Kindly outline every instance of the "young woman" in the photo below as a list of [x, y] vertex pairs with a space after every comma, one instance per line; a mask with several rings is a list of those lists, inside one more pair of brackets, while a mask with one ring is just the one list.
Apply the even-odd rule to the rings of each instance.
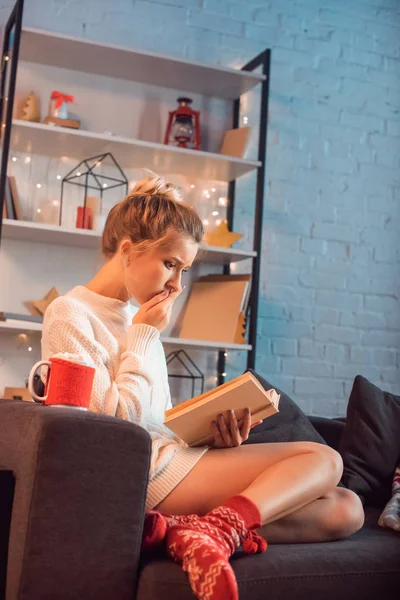
[[[363, 510], [358, 497], [348, 490], [336, 487], [343, 473], [340, 455], [328, 447], [307, 442], [240, 445], [249, 436], [250, 414], [239, 428], [233, 413], [226, 420], [221, 416], [211, 425], [215, 441], [212, 447], [190, 448], [163, 425], [165, 411], [171, 406], [166, 364], [160, 334], [168, 324], [174, 302], [182, 290], [182, 275], [193, 264], [203, 237], [202, 222], [194, 210], [182, 202], [177, 189], [158, 177], [141, 180], [131, 193], [109, 212], [103, 235], [101, 248], [106, 262], [86, 286], [78, 286], [52, 303], [46, 313], [42, 340], [43, 360], [60, 351], [82, 355], [94, 362], [96, 369], [91, 405], [91, 410], [131, 421], [145, 428], [152, 438], [152, 454], [146, 506], [157, 518], [147, 522], [147, 544], [166, 535], [168, 551], [188, 572], [194, 592], [201, 598], [236, 597], [236, 585], [228, 559], [238, 546], [253, 540], [262, 550], [262, 544], [250, 535], [251, 529], [264, 525], [263, 533], [273, 542], [314, 542], [344, 538], [357, 530], [363, 525]], [[135, 310], [129, 302], [133, 298], [141, 308]], [[181, 517], [162, 517], [161, 513], [167, 513]]]

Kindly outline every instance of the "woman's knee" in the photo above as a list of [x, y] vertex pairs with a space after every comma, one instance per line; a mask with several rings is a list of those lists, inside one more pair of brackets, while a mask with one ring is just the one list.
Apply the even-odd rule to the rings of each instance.
[[326, 445], [312, 442], [306, 442], [307, 451], [317, 455], [324, 469], [324, 472], [327, 477], [327, 482], [328, 488], [335, 488], [341, 479], [343, 472], [343, 462], [341, 456], [337, 451]]
[[346, 538], [360, 530], [364, 523], [364, 510], [360, 498], [353, 492], [345, 488], [335, 488], [331, 494], [332, 505], [330, 510], [326, 512], [324, 520], [324, 528], [330, 540], [337, 540]]

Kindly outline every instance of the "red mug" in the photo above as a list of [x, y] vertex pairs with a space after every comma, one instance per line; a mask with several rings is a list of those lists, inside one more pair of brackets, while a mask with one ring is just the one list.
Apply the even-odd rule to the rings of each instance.
[[[36, 363], [31, 370], [28, 382], [28, 386], [30, 393], [35, 401], [47, 406], [65, 406], [78, 408], [84, 410], [89, 409], [95, 371], [95, 368], [78, 357], [70, 358], [67, 354], [68, 358], [62, 358], [58, 356], [54, 356], [48, 360], [43, 360]], [[44, 365], [48, 366], [48, 370], [44, 396], [38, 396], [34, 388], [34, 377], [38, 368]]]

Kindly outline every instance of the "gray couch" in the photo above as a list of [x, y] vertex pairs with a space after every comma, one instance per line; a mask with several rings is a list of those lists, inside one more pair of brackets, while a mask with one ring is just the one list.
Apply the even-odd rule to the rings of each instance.
[[[188, 600], [193, 598], [187, 578], [180, 568], [161, 554], [144, 562], [140, 556], [140, 545], [150, 453], [150, 437], [141, 428], [114, 418], [62, 408], [44, 408], [38, 405], [18, 401], [0, 400], [0, 599], [19, 600]], [[400, 597], [400, 535], [377, 527], [378, 510], [369, 508], [366, 512], [366, 523], [362, 530], [347, 540], [331, 543], [269, 546], [265, 554], [247, 557], [237, 553], [232, 562], [238, 581], [241, 600], [290, 600], [357, 600], [396, 599]], [[343, 426], [341, 422], [316, 419], [312, 421], [330, 445], [336, 446]]]

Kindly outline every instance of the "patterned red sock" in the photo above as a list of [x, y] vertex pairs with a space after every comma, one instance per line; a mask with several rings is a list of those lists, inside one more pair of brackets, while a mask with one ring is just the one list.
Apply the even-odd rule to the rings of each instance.
[[154, 511], [147, 514], [142, 547], [148, 549], [160, 543], [166, 534], [167, 553], [188, 573], [192, 589], [197, 596], [203, 600], [236, 600], [238, 596], [236, 580], [228, 559], [241, 544], [246, 555], [265, 551], [267, 542], [253, 530], [260, 526], [260, 514], [253, 502], [244, 496], [235, 496], [203, 517], [195, 515], [181, 516], [163, 515]]
[[170, 557], [174, 559], [188, 575], [192, 591], [201, 600], [239, 600], [238, 591], [235, 575], [229, 561], [230, 554], [226, 550], [223, 544], [219, 544], [215, 537], [197, 529], [193, 526], [178, 525], [171, 528], [167, 533], [167, 551]]

